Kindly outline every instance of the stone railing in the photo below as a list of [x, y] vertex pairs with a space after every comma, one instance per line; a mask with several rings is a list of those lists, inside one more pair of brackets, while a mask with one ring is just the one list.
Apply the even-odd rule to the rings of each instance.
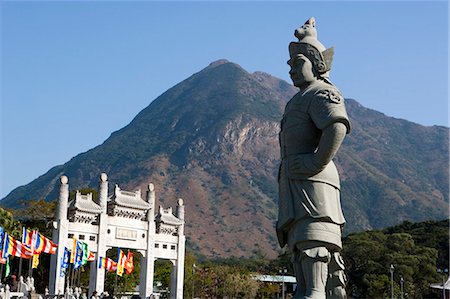
[[0, 290], [0, 297], [1, 299], [20, 298], [28, 298], [25, 294], [24, 292], [11, 292], [10, 289], [9, 285], [6, 285], [3, 289], [3, 286]]

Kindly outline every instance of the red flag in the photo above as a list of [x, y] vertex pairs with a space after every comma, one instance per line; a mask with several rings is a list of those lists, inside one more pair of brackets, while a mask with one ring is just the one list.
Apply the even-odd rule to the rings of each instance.
[[3, 253], [1, 249], [0, 251], [0, 264], [6, 264], [7, 260], [6, 258], [3, 258]]
[[127, 255], [127, 259], [126, 259], [124, 267], [126, 271], [126, 274], [130, 274], [134, 269], [133, 254], [131, 251], [128, 251]]
[[87, 260], [90, 261], [94, 261], [95, 259], [95, 254], [93, 252], [89, 251], [88, 257]]

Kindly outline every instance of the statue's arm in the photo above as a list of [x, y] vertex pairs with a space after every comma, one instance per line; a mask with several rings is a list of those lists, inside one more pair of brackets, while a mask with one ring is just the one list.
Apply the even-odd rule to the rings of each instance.
[[301, 154], [294, 156], [289, 159], [289, 173], [302, 175], [307, 174], [313, 175], [323, 170], [326, 166], [334, 157], [343, 141], [345, 136], [347, 133], [347, 126], [341, 122], [336, 122], [323, 129], [317, 150], [311, 154]]
[[322, 135], [319, 143], [317, 151], [313, 155], [311, 165], [319, 171], [323, 170], [325, 167], [334, 157], [342, 143], [347, 133], [347, 127], [341, 122], [336, 122], [326, 128], [322, 131]]

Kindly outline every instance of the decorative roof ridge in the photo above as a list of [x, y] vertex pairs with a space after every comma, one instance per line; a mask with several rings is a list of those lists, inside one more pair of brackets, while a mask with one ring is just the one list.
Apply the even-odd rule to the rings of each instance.
[[168, 224], [175, 225], [179, 225], [183, 224], [183, 221], [181, 220], [172, 213], [172, 207], [165, 209], [160, 205], [159, 207], [159, 211], [155, 218], [156, 221]]
[[150, 204], [145, 201], [141, 198], [141, 190], [139, 189], [133, 192], [129, 191], [121, 190], [119, 186], [116, 183], [113, 196], [110, 197], [111, 199], [110, 203], [120, 206], [142, 210], [147, 210], [151, 208]]
[[69, 202], [69, 209], [76, 210], [80, 211], [94, 214], [98, 214], [101, 213], [102, 209], [98, 204], [93, 201], [92, 197], [92, 193], [87, 193], [89, 194], [83, 195], [78, 189], [76, 192], [75, 199]]

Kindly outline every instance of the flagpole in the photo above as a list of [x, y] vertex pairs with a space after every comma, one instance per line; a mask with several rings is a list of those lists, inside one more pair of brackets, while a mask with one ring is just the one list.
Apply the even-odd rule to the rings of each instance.
[[74, 266], [75, 265], [72, 265], [70, 277], [69, 288], [72, 288], [73, 287], [73, 283], [74, 269], [73, 270]]
[[126, 292], [127, 290], [127, 282], [128, 278], [127, 280], [127, 275], [125, 272], [125, 277], [124, 288], [123, 292]]
[[81, 267], [79, 268], [78, 279], [78, 284], [77, 282], [79, 288], [80, 286], [81, 288], [80, 280], [81, 282]]
[[[17, 279], [19, 280], [21, 276], [22, 270], [22, 257], [20, 257], [19, 266], [18, 275]], [[22, 236], [22, 240], [20, 241], [25, 241], [24, 238], [26, 236], [27, 232], [25, 227], [22, 227], [22, 232], [23, 230]]]
[[31, 253], [33, 254], [31, 260], [30, 258], [29, 267], [29, 275], [30, 279], [32, 277], [33, 267], [34, 253], [35, 249], [36, 235], [36, 230], [33, 230], [33, 232], [31, 240]]
[[79, 272], [79, 268], [78, 268], [73, 271], [75, 271], [74, 276], [74, 280], [73, 284], [74, 288], [78, 287], [77, 282], [78, 278], [77, 280]]
[[117, 290], [117, 284], [118, 276], [116, 271], [115, 276], [115, 280], [114, 289], [114, 293], [113, 297], [117, 298], [116, 295], [117, 293], [116, 288]]
[[32, 269], [33, 264], [34, 254], [33, 257], [29, 259], [29, 268], [28, 275], [31, 279], [32, 276], [33, 268]]
[[71, 265], [72, 264], [68, 263], [68, 268], [66, 270], [66, 286], [69, 287], [70, 287], [69, 283], [70, 281], [70, 277]]
[[74, 269], [74, 264], [72, 268], [71, 283], [71, 287], [74, 287], [74, 281], [75, 273], [76, 269]]
[[0, 282], [2, 280], [3, 274], [3, 264], [0, 264]]
[[19, 279], [20, 279], [22, 270], [22, 257], [20, 257], [19, 263], [18, 278]]

